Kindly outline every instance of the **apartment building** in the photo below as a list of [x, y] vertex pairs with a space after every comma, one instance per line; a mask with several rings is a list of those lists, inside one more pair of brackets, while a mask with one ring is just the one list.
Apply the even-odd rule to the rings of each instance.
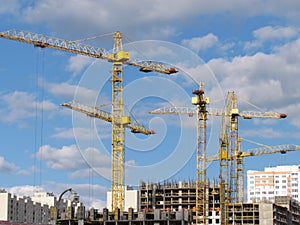
[[291, 166], [285, 166], [269, 167], [264, 169], [264, 171], [259, 171], [251, 170], [247, 171], [247, 202], [274, 202], [276, 196], [286, 196], [291, 197], [296, 200], [300, 201], [299, 185], [300, 175], [300, 165], [293, 165]]
[[77, 194], [73, 195], [71, 199], [62, 199], [58, 205], [57, 199], [54, 195], [50, 193], [42, 192], [34, 193], [34, 197], [17, 196], [7, 192], [4, 190], [0, 190], [0, 221], [5, 221], [17, 223], [40, 224], [49, 224], [53, 220], [60, 219], [64, 220], [71, 219], [84, 219], [85, 215], [85, 208], [81, 202], [79, 202], [79, 197]]
[[[139, 194], [138, 190], [134, 190], [132, 187], [126, 186], [125, 189], [124, 207], [125, 212], [126, 211], [130, 208], [131, 208], [135, 211], [138, 211], [139, 199]], [[112, 211], [112, 193], [113, 192], [109, 191], [107, 193], [107, 206], [106, 206], [109, 211]]]
[[19, 197], [6, 192], [2, 190], [0, 193], [0, 220], [13, 222], [20, 223], [31, 223], [48, 224], [50, 220], [49, 217], [50, 212], [48, 205], [41, 205], [40, 203], [34, 202], [28, 197]]

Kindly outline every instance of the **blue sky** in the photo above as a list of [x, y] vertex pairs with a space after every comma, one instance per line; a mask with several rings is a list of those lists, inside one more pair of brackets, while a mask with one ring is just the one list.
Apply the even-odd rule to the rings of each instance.
[[[125, 67], [124, 72], [124, 99], [127, 114], [146, 126], [157, 131], [151, 138], [126, 132], [126, 185], [137, 185], [140, 181], [195, 180], [196, 118], [184, 116], [148, 115], [148, 111], [164, 106], [183, 106], [192, 107], [190, 101], [192, 90], [197, 89], [201, 79], [205, 84], [206, 95], [210, 97], [212, 107], [223, 107], [227, 91], [236, 91], [240, 110], [254, 110], [273, 111], [289, 114], [285, 120], [263, 119], [239, 121], [239, 135], [247, 139], [268, 145], [299, 144], [300, 78], [300, 46], [299, 17], [300, 3], [296, 1], [240, 1], [236, 0], [220, 1], [216, 0], [208, 1], [191, 0], [185, 1], [113, 1], [64, 1], [54, 0], [32, 1], [2, 0], [0, 10], [0, 23], [1, 31], [15, 28], [70, 40], [77, 40], [97, 36], [102, 36], [84, 43], [111, 50], [113, 43], [112, 33], [119, 30], [124, 36], [124, 48], [131, 52], [131, 57], [142, 60], [151, 59], [175, 66], [181, 70], [177, 75], [149, 74], [140, 73], [137, 68]], [[108, 123], [87, 117], [63, 108], [59, 104], [75, 99], [87, 105], [104, 104], [103, 109], [110, 112], [111, 96], [110, 71], [111, 66], [108, 62], [48, 49], [40, 49], [24, 43], [0, 39], [0, 124], [2, 133], [0, 149], [0, 187], [21, 195], [30, 195], [35, 191], [43, 190], [59, 194], [64, 190], [71, 187], [79, 193], [87, 206], [105, 207], [106, 191], [110, 189], [110, 147], [111, 127]], [[299, 152], [295, 152], [285, 155], [272, 155], [245, 159], [245, 169], [260, 170], [267, 166], [299, 164]], [[220, 118], [211, 117], [208, 122], [208, 155], [217, 154]], [[218, 163], [213, 163], [208, 168], [208, 176], [212, 179], [218, 179]], [[243, 150], [258, 146], [242, 141]], [[256, 108], [243, 102], [251, 102]]]

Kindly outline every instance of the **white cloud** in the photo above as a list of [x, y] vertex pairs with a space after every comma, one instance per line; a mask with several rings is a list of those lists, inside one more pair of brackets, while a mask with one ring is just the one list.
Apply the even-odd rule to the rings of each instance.
[[47, 91], [55, 96], [60, 97], [66, 99], [66, 98], [72, 100], [74, 97], [76, 92], [80, 93], [81, 98], [84, 99], [91, 101], [96, 99], [98, 92], [98, 91], [85, 88], [86, 87], [81, 87], [79, 84], [75, 85], [63, 82], [64, 83], [56, 83], [44, 82], [44, 85], [43, 85]]
[[[63, 183], [65, 184], [54, 182], [48, 182], [41, 186], [33, 186], [29, 185], [17, 186], [5, 188], [7, 192], [11, 193], [17, 196], [27, 196], [32, 197], [35, 192], [45, 192], [54, 193], [57, 197], [65, 190], [71, 188], [78, 193], [80, 197], [80, 202], [81, 200], [88, 209], [92, 207], [102, 210], [102, 208], [106, 207], [106, 202], [102, 200], [106, 197], [107, 188], [106, 187], [94, 184], [81, 184]], [[101, 197], [102, 199], [98, 199]]]
[[300, 57], [300, 39], [275, 47], [273, 53], [267, 54], [259, 52], [251, 56], [237, 56], [231, 59], [220, 58], [210, 60], [207, 64], [214, 72], [224, 92], [231, 91], [235, 91], [236, 94], [241, 97], [265, 110], [280, 111], [278, 112], [286, 113], [288, 108], [291, 114], [296, 117], [292, 121], [290, 117], [288, 121], [296, 125], [300, 117], [296, 108], [288, 107], [297, 104], [300, 98], [299, 79], [299, 75], [300, 67], [299, 63]]
[[[94, 135], [91, 135], [91, 130], [87, 128], [72, 128], [68, 129], [62, 128], [56, 128], [56, 134], [52, 135], [53, 138], [73, 139], [76, 137], [79, 138], [82, 140], [89, 140], [97, 138], [92, 136]], [[76, 133], [76, 136], [75, 135]]]
[[201, 37], [197, 37], [190, 39], [184, 39], [182, 42], [182, 44], [188, 47], [193, 50], [194, 50], [198, 53], [200, 51], [206, 50], [215, 46], [218, 45], [218, 37], [211, 33], [210, 33], [205, 36]]
[[57, 149], [48, 145], [43, 145], [36, 154], [36, 157], [40, 160], [45, 160], [46, 162], [47, 167], [58, 170], [73, 170], [79, 168], [81, 168], [85, 166], [85, 162], [80, 153], [78, 149], [75, 145], [69, 146], [64, 146], [60, 149]]
[[299, 3], [296, 1], [281, 2], [280, 0], [266, 1], [255, 0], [250, 2], [246, 1], [230, 0], [225, 2], [220, 0], [208, 1], [191, 0], [182, 2], [180, 1], [156, 1], [145, 0], [142, 5], [139, 0], [133, 0], [129, 2], [118, 0], [112, 2], [100, 1], [81, 1], [77, 0], [71, 2], [67, 0], [62, 2], [58, 0], [47, 0], [43, 1], [39, 1], [29, 5], [20, 12], [16, 11], [20, 15], [22, 20], [30, 24], [45, 23], [56, 32], [62, 33], [67, 36], [82, 38], [84, 33], [86, 37], [98, 34], [110, 33], [115, 30], [120, 30], [133, 37], [139, 36], [145, 38], [161, 38], [178, 34], [178, 26], [185, 26], [193, 29], [195, 26], [195, 20], [202, 16], [212, 15], [216, 16], [225, 13], [230, 17], [237, 20], [265, 14], [279, 16], [290, 19], [294, 22], [299, 23], [296, 19], [299, 11]]
[[253, 35], [256, 39], [254, 41], [246, 43], [244, 48], [246, 51], [249, 50], [257, 48], [257, 49], [262, 47], [266, 42], [271, 41], [284, 41], [297, 37], [298, 33], [298, 29], [294, 27], [282, 27], [274, 26], [276, 27], [269, 26], [265, 26], [253, 31]]
[[258, 39], [258, 40], [265, 41], [276, 39], [287, 39], [295, 37], [297, 34], [298, 33], [296, 28], [292, 27], [278, 27], [266, 26], [253, 31], [253, 33], [254, 37]]
[[2, 121], [11, 122], [15, 122], [22, 119], [31, 118], [35, 116], [36, 114], [36, 110], [50, 111], [54, 111], [58, 107], [56, 105], [49, 101], [44, 100], [42, 101], [38, 101], [36, 96], [32, 94], [26, 92], [14, 91], [14, 92], [3, 95], [0, 99], [1, 100], [3, 101], [6, 106], [5, 109], [2, 110], [1, 115], [1, 119]]
[[23, 169], [22, 169], [18, 166], [13, 163], [6, 161], [4, 157], [0, 156], [0, 172], [12, 175], [21, 176], [28, 176], [32, 174], [32, 168], [28, 169], [29, 170]]
[[[82, 172], [87, 171], [86, 169], [90, 167], [95, 168], [93, 169], [100, 170], [110, 168], [110, 156], [101, 154], [97, 149], [93, 148], [89, 148], [81, 150], [75, 145], [68, 146], [64, 146], [60, 149], [55, 148], [48, 145], [43, 145], [36, 154], [36, 157], [40, 160], [44, 160], [49, 168], [57, 170], [71, 171], [75, 171], [70, 177], [77, 177], [76, 174], [78, 171]], [[82, 173], [86, 175], [87, 178], [88, 173]]]
[[41, 192], [46, 190], [42, 187], [36, 186], [24, 185], [22, 186], [17, 186], [11, 187], [6, 189], [6, 191], [13, 194], [17, 196], [27, 196], [31, 197], [36, 192]]
[[0, 156], [0, 172], [5, 173], [11, 174], [15, 172], [17, 170], [17, 166], [15, 164], [7, 162], [4, 158]]
[[77, 75], [79, 73], [87, 66], [91, 64], [94, 60], [95, 59], [86, 56], [80, 55], [75, 55], [77, 56], [72, 56], [70, 57], [68, 62], [67, 69], [68, 71], [73, 72], [73, 75]]
[[[99, 128], [96, 127], [96, 130], [93, 126], [92, 130], [91, 127], [83, 127], [63, 128], [56, 128], [56, 134], [52, 135], [53, 138], [69, 139], [84, 140], [95, 140], [99, 138], [102, 139], [106, 139], [111, 138], [111, 127], [108, 122], [103, 122], [97, 121], [96, 124], [100, 124]], [[82, 114], [80, 118], [76, 116], [77, 119], [83, 118], [81, 117], [82, 115], [86, 120], [89, 119], [93, 119], [98, 120], [100, 119], [87, 117], [85, 114]], [[90, 126], [90, 121], [89, 124], [85, 124]]]
[[2, 0], [0, 10], [0, 14], [12, 14], [19, 11], [20, 7], [20, 5], [18, 1], [16, 0]]
[[267, 138], [285, 138], [285, 134], [284, 136], [283, 133], [278, 130], [274, 130], [273, 128], [261, 128], [263, 129], [259, 129], [243, 130], [241, 133], [242, 136], [245, 137], [252, 137]]

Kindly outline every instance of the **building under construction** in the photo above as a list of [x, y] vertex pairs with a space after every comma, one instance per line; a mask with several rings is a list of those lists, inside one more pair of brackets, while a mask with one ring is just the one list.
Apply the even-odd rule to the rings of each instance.
[[[166, 182], [162, 184], [158, 183], [147, 183], [143, 182], [140, 184], [139, 195], [140, 209], [136, 212], [130, 209], [126, 212], [118, 212], [118, 216], [104, 208], [102, 213], [93, 211], [89, 218], [92, 221], [102, 224], [146, 224], [152, 225], [169, 224], [195, 224], [196, 187], [195, 182]], [[242, 225], [268, 225], [272, 224], [289, 225], [296, 225], [300, 224], [300, 202], [290, 197], [285, 196], [281, 197], [276, 197], [274, 202], [230, 203], [226, 206], [226, 216], [227, 220], [224, 224], [229, 225], [239, 224]], [[209, 185], [208, 190], [208, 209], [207, 224], [212, 225], [217, 225], [221, 224], [220, 219], [220, 197], [218, 185]]]
[[[163, 184], [157, 183], [148, 183], [142, 182], [139, 187], [140, 199], [140, 210], [151, 211], [156, 210], [165, 211], [169, 211], [173, 212], [183, 210], [188, 211], [190, 216], [189, 220], [195, 222], [196, 200], [196, 183], [191, 181], [185, 182], [180, 181], [178, 182], [164, 182]], [[208, 185], [206, 193], [208, 193], [207, 200], [207, 204], [209, 211], [208, 215], [208, 219], [210, 224], [219, 224], [220, 220], [220, 197], [218, 185]]]

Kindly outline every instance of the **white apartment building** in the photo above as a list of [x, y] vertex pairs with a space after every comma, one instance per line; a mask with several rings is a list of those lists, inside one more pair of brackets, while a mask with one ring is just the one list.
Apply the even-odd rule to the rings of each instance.
[[[54, 206], [58, 207], [59, 215], [61, 219], [73, 219], [71, 218], [83, 219], [85, 215], [85, 208], [81, 202], [79, 201], [79, 197], [75, 191], [71, 199], [62, 199], [58, 205], [57, 199], [54, 195], [46, 192], [42, 192], [34, 193], [34, 197], [21, 197], [8, 193], [4, 190], [0, 190], [0, 221], [6, 221], [19, 223], [38, 224], [49, 224], [51, 219], [53, 220], [53, 214], [51, 217], [51, 206], [53, 209]], [[55, 212], [54, 219], [58, 218]]]
[[267, 201], [274, 202], [275, 196], [288, 196], [293, 198], [298, 201], [300, 201], [300, 195], [299, 190], [300, 182], [300, 165], [293, 165], [289, 166], [284, 166], [270, 167], [266, 168], [262, 171], [248, 170], [247, 173], [247, 202], [262, 202]]
[[[129, 187], [126, 187], [125, 189], [124, 211], [126, 211], [130, 208], [133, 208], [134, 211], [136, 211], [138, 210], [139, 200], [139, 194], [138, 190], [135, 190]], [[107, 206], [106, 206], [109, 211], [112, 211], [112, 193], [113, 192], [109, 191], [107, 193]]]
[[49, 219], [49, 214], [50, 214], [48, 205], [42, 205], [39, 203], [34, 202], [28, 197], [18, 197], [4, 191], [0, 191], [0, 220], [21, 223], [29, 223], [48, 224], [50, 220]]

